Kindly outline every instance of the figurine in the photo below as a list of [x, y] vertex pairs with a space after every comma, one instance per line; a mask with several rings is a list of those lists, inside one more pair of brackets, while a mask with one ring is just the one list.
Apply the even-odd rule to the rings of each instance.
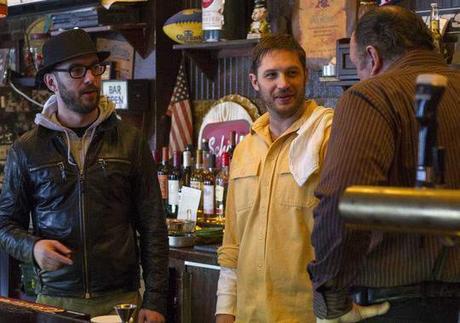
[[253, 21], [250, 26], [250, 30], [247, 36], [247, 39], [254, 39], [263, 37], [264, 34], [270, 33], [270, 26], [267, 20], [268, 18], [268, 11], [265, 4], [265, 0], [255, 0], [255, 4], [254, 9], [252, 13], [252, 19]]

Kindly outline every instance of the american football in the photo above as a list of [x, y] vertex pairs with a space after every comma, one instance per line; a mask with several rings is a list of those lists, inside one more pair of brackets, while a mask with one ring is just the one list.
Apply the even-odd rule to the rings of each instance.
[[168, 37], [177, 42], [181, 44], [193, 42], [198, 42], [202, 41], [202, 14], [200, 9], [186, 9], [177, 13], [168, 19], [163, 26], [163, 30]]

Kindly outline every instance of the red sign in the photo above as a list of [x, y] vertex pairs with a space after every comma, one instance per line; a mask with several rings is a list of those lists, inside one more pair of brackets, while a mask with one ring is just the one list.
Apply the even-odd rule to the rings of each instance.
[[248, 121], [242, 119], [240, 120], [234, 120], [214, 123], [210, 123], [205, 126], [202, 133], [202, 137], [208, 140], [209, 145], [211, 152], [216, 155], [216, 162], [218, 167], [220, 167], [220, 158], [222, 153], [227, 151], [230, 141], [230, 137], [233, 130], [236, 134], [236, 140], [235, 144], [238, 144], [243, 137], [248, 134], [250, 129], [250, 125]]

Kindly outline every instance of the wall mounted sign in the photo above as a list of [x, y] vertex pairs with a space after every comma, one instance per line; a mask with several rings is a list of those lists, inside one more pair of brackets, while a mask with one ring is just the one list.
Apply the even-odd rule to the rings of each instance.
[[116, 109], [124, 109], [124, 110], [128, 109], [128, 90], [127, 81], [123, 80], [104, 80], [102, 86], [102, 91], [104, 95], [116, 105]]

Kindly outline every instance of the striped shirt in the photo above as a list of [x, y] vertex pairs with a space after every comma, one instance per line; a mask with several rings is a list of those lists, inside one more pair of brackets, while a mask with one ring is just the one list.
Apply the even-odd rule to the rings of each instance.
[[[433, 266], [443, 247], [438, 237], [409, 234], [384, 233], [371, 231], [347, 231], [338, 213], [337, 207], [340, 196], [346, 187], [353, 185], [370, 185], [412, 187], [415, 183], [415, 173], [417, 158], [418, 126], [415, 116], [415, 83], [417, 75], [424, 73], [437, 73], [448, 77], [448, 85], [438, 108], [438, 144], [446, 148], [445, 177], [447, 188], [460, 188], [460, 71], [449, 68], [436, 53], [423, 50], [413, 50], [397, 60], [382, 74], [357, 84], [343, 94], [336, 109], [325, 165], [316, 194], [320, 202], [314, 213], [314, 228], [312, 239], [316, 258], [308, 267], [314, 289], [314, 313], [321, 318], [333, 318], [343, 315], [351, 309], [352, 303], [348, 291], [352, 286], [375, 287], [389, 287], [415, 284], [431, 280]], [[440, 279], [445, 282], [460, 282], [460, 246], [450, 249], [446, 263]]]

